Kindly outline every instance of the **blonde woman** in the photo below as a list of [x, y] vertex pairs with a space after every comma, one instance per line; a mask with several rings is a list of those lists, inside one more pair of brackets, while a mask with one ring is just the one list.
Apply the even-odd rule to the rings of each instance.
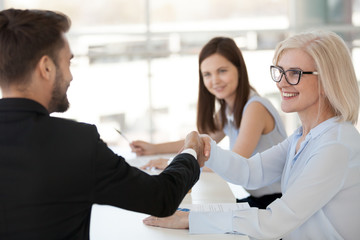
[[163, 218], [156, 221], [151, 216], [143, 221], [149, 225], [177, 228], [190, 228], [190, 233], [239, 233], [247, 235], [252, 238], [265, 239], [358, 239], [360, 235], [360, 135], [354, 125], [357, 121], [359, 109], [359, 89], [349, 51], [342, 39], [333, 32], [323, 31], [314, 31], [293, 36], [278, 44], [271, 69], [271, 76], [280, 91], [282, 99], [281, 107], [284, 112], [297, 112], [302, 124], [288, 139], [270, 149], [258, 154], [248, 159], [229, 151], [222, 150], [215, 143], [211, 141], [211, 156], [205, 164], [226, 179], [249, 188], [258, 188], [269, 184], [281, 178], [283, 196], [271, 203], [266, 210], [254, 208], [226, 213], [176, 213], [168, 218]]

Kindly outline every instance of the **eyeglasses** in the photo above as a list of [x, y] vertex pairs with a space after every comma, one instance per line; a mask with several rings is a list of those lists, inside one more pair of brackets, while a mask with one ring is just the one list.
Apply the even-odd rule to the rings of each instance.
[[287, 82], [288, 83], [291, 85], [297, 85], [300, 81], [301, 78], [303, 74], [309, 74], [318, 75], [318, 72], [314, 71], [303, 71], [299, 69], [291, 69], [284, 71], [281, 67], [275, 66], [270, 66], [270, 71], [272, 79], [276, 82], [280, 82], [284, 74]]

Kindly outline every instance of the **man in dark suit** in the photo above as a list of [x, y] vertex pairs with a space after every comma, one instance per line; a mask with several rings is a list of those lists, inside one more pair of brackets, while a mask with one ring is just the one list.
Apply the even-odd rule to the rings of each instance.
[[188, 191], [199, 178], [199, 166], [203, 166], [204, 162], [208, 155], [208, 147], [193, 148], [200, 140], [196, 134], [189, 134], [186, 139], [183, 153], [179, 154], [168, 167], [160, 175], [152, 176], [128, 165], [122, 157], [113, 153], [100, 138], [95, 126], [59, 118], [48, 116], [53, 112], [65, 112], [69, 106], [66, 93], [72, 79], [69, 67], [72, 54], [65, 34], [70, 27], [70, 20], [63, 14], [49, 11], [8, 9], [0, 12], [0, 86], [3, 97], [0, 101], [0, 240], [13, 239], [89, 239], [89, 228], [92, 203], [105, 204], [162, 217], [170, 215], [174, 212]]

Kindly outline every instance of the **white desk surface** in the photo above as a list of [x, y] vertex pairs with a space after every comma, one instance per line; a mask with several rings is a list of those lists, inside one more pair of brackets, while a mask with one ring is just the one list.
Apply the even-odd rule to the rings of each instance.
[[[176, 240], [181, 239], [204, 239], [208, 240], [217, 239], [250, 239], [246, 236], [227, 234], [195, 235], [189, 234], [188, 230], [169, 229], [147, 226], [141, 221], [150, 215], [129, 211], [111, 206], [99, 205], [93, 205], [92, 212], [90, 230], [90, 240], [97, 240], [142, 239], [150, 239], [163, 240], [172, 239]], [[182, 203], [186, 205], [190, 204], [211, 203], [235, 203], [235, 198], [227, 183], [215, 173], [202, 172], [199, 180], [192, 189], [185, 197]], [[137, 167], [141, 166], [153, 157], [142, 157], [128, 160], [130, 164]], [[148, 172], [151, 174], [158, 174], [160, 171]]]
[[250, 239], [246, 236], [227, 234], [221, 234], [197, 235], [189, 234], [188, 230], [182, 229], [170, 229], [147, 226], [141, 221], [149, 215], [129, 211], [109, 206], [94, 205], [92, 211], [92, 215], [90, 233], [90, 240], [132, 240], [139, 240], [147, 239], [160, 240], [180, 240], [187, 239], [210, 240], [230, 239], [245, 240]]

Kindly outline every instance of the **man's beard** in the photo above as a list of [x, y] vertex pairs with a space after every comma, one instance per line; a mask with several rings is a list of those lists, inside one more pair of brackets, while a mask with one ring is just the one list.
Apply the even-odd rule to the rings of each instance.
[[64, 82], [63, 75], [58, 67], [56, 69], [55, 83], [54, 85], [52, 93], [52, 97], [49, 104], [49, 111], [50, 113], [55, 112], [64, 112], [68, 110], [69, 106], [69, 102], [67, 98], [67, 93], [66, 95], [67, 88], [63, 87], [62, 84]]

